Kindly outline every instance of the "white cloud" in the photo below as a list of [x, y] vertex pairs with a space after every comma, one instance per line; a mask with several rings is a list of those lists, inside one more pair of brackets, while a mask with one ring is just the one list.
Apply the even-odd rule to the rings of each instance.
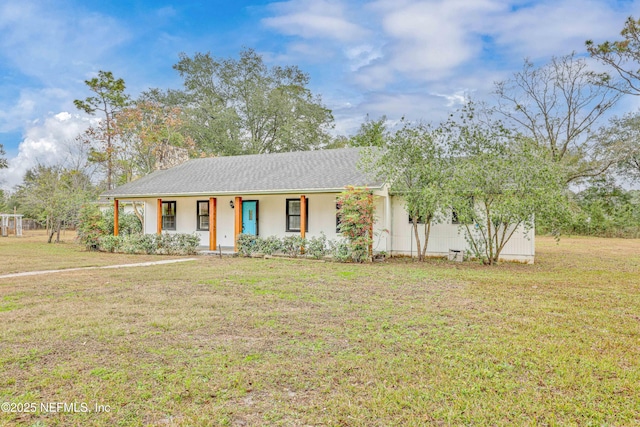
[[601, 40], [618, 37], [627, 15], [640, 12], [639, 6], [628, 3], [629, 9], [615, 8], [609, 2], [590, 0], [546, 0], [523, 6], [512, 11], [508, 10], [491, 20], [487, 29], [494, 37], [498, 47], [505, 50], [505, 54], [520, 60], [526, 57], [534, 59], [567, 54], [573, 51], [585, 51], [584, 42], [588, 39]]
[[96, 119], [66, 112], [61, 112], [54, 115], [49, 115], [42, 123], [36, 120], [26, 129], [23, 140], [20, 144], [18, 153], [16, 157], [9, 159], [9, 168], [0, 171], [0, 183], [6, 189], [10, 189], [21, 183], [26, 171], [39, 164], [46, 165], [54, 165], [58, 164], [69, 165], [79, 161], [80, 152], [76, 138]]
[[367, 89], [380, 89], [395, 82], [405, 79], [416, 81], [433, 81], [444, 78], [450, 78], [453, 70], [480, 56], [483, 52], [482, 32], [484, 19], [498, 13], [506, 7], [502, 2], [487, 0], [393, 1], [384, 0], [373, 3], [371, 10], [378, 14], [380, 21], [382, 52], [374, 61], [358, 70], [357, 82]]
[[410, 4], [403, 8], [395, 10], [383, 18], [383, 26], [387, 35], [393, 39], [396, 56], [396, 68], [401, 71], [426, 71], [452, 68], [467, 60], [481, 50], [481, 45], [474, 33], [478, 29], [476, 18], [481, 18], [500, 9], [493, 2], [478, 0], [471, 1], [457, 0], [434, 2], [422, 2]]
[[435, 96], [443, 98], [447, 100], [446, 107], [453, 108], [461, 107], [462, 106], [469, 102], [470, 98], [468, 92], [464, 91], [459, 91], [449, 94], [444, 94], [434, 93]]
[[369, 92], [357, 105], [344, 104], [334, 107], [333, 112], [336, 119], [336, 134], [351, 135], [355, 133], [367, 115], [374, 120], [385, 115], [391, 124], [396, 122], [403, 117], [411, 121], [437, 124], [446, 118], [448, 113], [459, 107], [459, 100], [465, 95], [461, 93], [455, 93], [446, 96], [442, 95], [428, 94], [416, 91], [395, 92]]
[[353, 81], [359, 86], [369, 91], [374, 90], [382, 90], [395, 79], [396, 75], [393, 68], [388, 66], [388, 64], [382, 61], [373, 61], [372, 63], [354, 73], [352, 76]]
[[355, 71], [362, 67], [370, 64], [376, 60], [382, 58], [382, 54], [381, 49], [369, 44], [356, 45], [358, 46], [348, 47], [343, 51], [350, 63], [351, 71]]
[[283, 34], [305, 38], [324, 38], [341, 41], [352, 41], [361, 39], [369, 33], [361, 26], [349, 21], [345, 16], [345, 7], [340, 1], [332, 0], [291, 0], [286, 2], [273, 3], [270, 8], [276, 16], [262, 19], [263, 24], [277, 30]]
[[610, 2], [594, 0], [546, 0], [533, 2], [514, 0], [508, 2], [496, 0], [380, 0], [370, 4], [369, 9], [378, 16], [381, 33], [378, 41], [381, 54], [359, 68], [354, 79], [363, 89], [378, 90], [405, 82], [418, 82], [433, 83], [447, 80], [451, 83], [476, 73], [491, 74], [519, 69], [525, 56], [546, 61], [550, 56], [567, 54], [575, 50], [584, 52], [584, 41], [589, 38], [603, 40], [617, 36], [627, 15], [640, 12], [640, 2], [630, 3], [614, 8]]
[[261, 52], [264, 59], [268, 62], [274, 62], [284, 64], [295, 64], [300, 61], [300, 58], [305, 58], [305, 62], [315, 64], [323, 64], [329, 61], [335, 60], [336, 55], [336, 51], [320, 43], [292, 42], [294, 43], [289, 44], [286, 54], [275, 54], [268, 52]]

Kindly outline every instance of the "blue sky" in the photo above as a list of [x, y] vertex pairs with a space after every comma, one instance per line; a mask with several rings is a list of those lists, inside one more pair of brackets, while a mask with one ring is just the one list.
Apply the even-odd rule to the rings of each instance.
[[[311, 76], [311, 88], [335, 114], [337, 134], [351, 135], [368, 114], [375, 118], [384, 114], [393, 119], [405, 116], [411, 119], [438, 122], [468, 96], [488, 100], [495, 81], [507, 78], [522, 67], [524, 57], [542, 65], [552, 56], [584, 51], [584, 41], [589, 38], [599, 41], [616, 38], [627, 16], [640, 16], [640, 0], [385, 0], [195, 1], [167, 2], [147, 0], [1, 0], [0, 5], [0, 143], [4, 145], [11, 166], [0, 173], [0, 185], [7, 189], [20, 182], [25, 170], [37, 163], [51, 163], [64, 159], [75, 136], [86, 127], [90, 119], [75, 109], [72, 100], [89, 96], [83, 80], [93, 77], [99, 70], [107, 70], [124, 79], [133, 97], [149, 87], [178, 88], [181, 80], [171, 66], [177, 62], [179, 53], [211, 52], [216, 57], [236, 56], [243, 47], [255, 48], [270, 65], [297, 65]], [[636, 109], [638, 100], [628, 99], [619, 106], [620, 111]]]

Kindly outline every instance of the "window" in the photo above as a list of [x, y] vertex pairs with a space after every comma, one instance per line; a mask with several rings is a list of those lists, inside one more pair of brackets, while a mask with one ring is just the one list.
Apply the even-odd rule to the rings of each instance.
[[197, 201], [197, 230], [204, 231], [209, 231], [209, 201]]
[[[418, 224], [424, 224], [425, 222], [424, 218], [422, 217], [418, 217]], [[411, 225], [413, 223], [412, 218], [410, 214], [408, 214], [408, 221]]]
[[341, 232], [340, 227], [341, 222], [340, 211], [340, 204], [336, 202], [336, 233], [340, 233]]
[[458, 213], [456, 209], [454, 207], [452, 210], [452, 217], [451, 224], [460, 224], [459, 218], [458, 217]]
[[462, 221], [459, 219], [462, 213], [463, 219], [471, 215], [473, 219], [473, 213], [475, 204], [474, 197], [470, 195], [466, 201], [468, 205], [468, 210], [465, 206], [461, 206], [463, 210], [458, 210], [452, 206], [452, 211], [451, 224], [462, 224]]
[[[300, 231], [301, 218], [300, 199], [286, 199], [286, 231], [291, 232]], [[306, 224], [305, 231], [308, 231], [308, 226], [309, 220], [308, 214], [309, 198], [306, 201], [306, 217], [307, 219]]]
[[176, 230], [176, 202], [174, 201], [164, 202], [163, 200], [162, 205], [162, 230]]

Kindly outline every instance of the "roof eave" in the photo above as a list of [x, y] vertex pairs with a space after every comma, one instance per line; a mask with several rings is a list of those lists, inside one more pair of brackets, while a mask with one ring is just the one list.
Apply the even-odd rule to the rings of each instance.
[[[158, 198], [167, 197], [201, 197], [224, 196], [264, 195], [290, 194], [294, 193], [301, 194], [305, 193], [309, 194], [316, 193], [340, 193], [344, 191], [345, 187], [337, 188], [325, 188], [303, 189], [286, 189], [264, 190], [223, 191], [205, 192], [162, 193], [119, 194], [103, 194], [99, 196], [109, 199]], [[381, 189], [385, 186], [382, 183], [363, 186], [372, 189]]]

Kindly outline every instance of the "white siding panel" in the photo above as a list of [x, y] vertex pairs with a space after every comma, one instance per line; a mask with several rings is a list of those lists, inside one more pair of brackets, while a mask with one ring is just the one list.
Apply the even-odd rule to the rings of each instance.
[[[427, 256], [446, 256], [449, 250], [462, 250], [469, 251], [469, 246], [465, 238], [465, 227], [455, 224], [450, 224], [451, 218], [449, 213], [444, 219], [450, 223], [432, 224], [427, 251]], [[412, 225], [409, 221], [403, 200], [397, 197], [392, 197], [392, 223], [393, 233], [391, 237], [393, 242], [393, 254], [416, 256], [417, 248]], [[523, 227], [519, 227], [505, 247], [500, 259], [533, 263], [535, 252], [534, 231], [530, 230], [526, 234]], [[421, 244], [424, 244], [424, 225], [419, 226]]]
[[[374, 196], [376, 221], [374, 228], [374, 251], [385, 251], [390, 253], [416, 256], [417, 250], [414, 234], [401, 198], [393, 197], [387, 205], [384, 194]], [[298, 234], [298, 232], [286, 232], [286, 199], [294, 198], [299, 199], [301, 194], [243, 196], [243, 200], [257, 200], [259, 204], [258, 228], [260, 236], [265, 237], [274, 235], [280, 237]], [[317, 237], [323, 231], [329, 240], [342, 238], [336, 231], [336, 193], [306, 194], [309, 204], [308, 229], [307, 238]], [[469, 251], [463, 228], [452, 223], [432, 224], [427, 256], [445, 256], [450, 249]], [[512, 260], [524, 262], [533, 262], [535, 251], [534, 230], [525, 233], [522, 227], [513, 236], [504, 249], [502, 256], [503, 260]], [[234, 197], [227, 196], [218, 197], [214, 195], [217, 199], [217, 228], [218, 244], [229, 247], [234, 245], [234, 210], [229, 206]], [[163, 199], [163, 201], [176, 201], [177, 227], [176, 233], [195, 233], [197, 222], [196, 209], [198, 200], [208, 200], [208, 197], [176, 197]], [[144, 232], [150, 235], [157, 231], [157, 198], [140, 199], [145, 202], [144, 217]], [[202, 246], [208, 246], [209, 233], [205, 231], [197, 231], [200, 236]], [[420, 230], [420, 239], [424, 240], [422, 224]], [[451, 215], [446, 215], [448, 222]]]
[[[301, 194], [289, 195], [244, 195], [242, 200], [258, 200], [258, 234], [264, 237], [274, 235], [280, 237], [299, 234], [299, 232], [286, 232], [286, 199], [299, 199]], [[307, 238], [318, 237], [323, 230], [328, 239], [336, 239], [340, 237], [336, 231], [336, 200], [337, 194], [328, 193], [314, 194], [306, 194], [309, 206]], [[163, 199], [163, 201], [176, 201], [176, 231], [165, 231], [171, 233], [196, 233], [200, 235], [201, 245], [207, 246], [209, 241], [209, 231], [197, 231], [197, 200], [208, 200], [208, 197], [173, 197]], [[219, 197], [214, 196], [217, 200], [217, 236], [218, 244], [225, 246], [234, 246], [234, 210], [230, 206], [230, 201], [235, 201], [234, 197], [225, 196]], [[144, 232], [149, 235], [157, 232], [157, 199], [141, 199], [145, 202], [144, 223]]]
[[144, 202], [144, 234], [155, 234], [157, 227], [156, 222], [157, 214], [156, 203], [156, 199], [143, 199], [140, 201]]

